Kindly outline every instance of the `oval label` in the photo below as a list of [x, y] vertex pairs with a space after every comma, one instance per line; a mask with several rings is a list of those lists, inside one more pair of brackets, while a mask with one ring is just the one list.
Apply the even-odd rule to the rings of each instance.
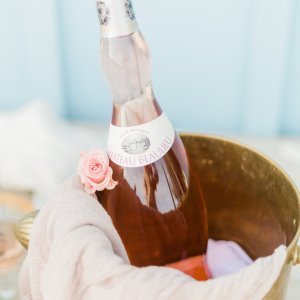
[[133, 155], [145, 153], [149, 148], [150, 146], [150, 140], [146, 135], [139, 133], [134, 133], [127, 136], [125, 137], [121, 143], [123, 151], [127, 153]]
[[175, 138], [175, 132], [173, 127], [166, 115], [163, 112], [159, 117], [149, 122], [137, 126], [127, 127], [121, 127], [110, 124], [107, 149], [110, 159], [117, 164], [124, 167], [139, 167], [151, 164], [158, 160], [166, 154], [172, 146]]

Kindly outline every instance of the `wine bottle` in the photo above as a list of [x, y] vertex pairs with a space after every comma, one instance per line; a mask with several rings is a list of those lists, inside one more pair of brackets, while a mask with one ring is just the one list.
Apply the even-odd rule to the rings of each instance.
[[171, 123], [159, 105], [154, 95], [151, 82], [150, 59], [148, 46], [138, 27], [130, 0], [97, 0], [97, 7], [101, 26], [101, 36], [100, 55], [103, 70], [112, 94], [113, 106], [112, 119], [110, 127], [107, 150], [114, 173], [113, 178], [119, 183], [114, 190], [97, 193], [99, 201], [107, 211], [124, 244], [131, 263], [137, 266], [160, 265], [172, 264], [192, 257], [201, 255], [205, 253], [208, 239], [206, 210], [198, 176], [194, 174], [181, 139], [176, 133]]

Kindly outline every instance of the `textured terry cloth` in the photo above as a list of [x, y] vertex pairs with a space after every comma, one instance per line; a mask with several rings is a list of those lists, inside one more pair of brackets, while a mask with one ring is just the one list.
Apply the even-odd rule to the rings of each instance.
[[20, 274], [19, 290], [22, 300], [86, 300], [101, 299], [118, 300], [123, 299], [133, 300], [137, 299], [148, 300], [156, 299], [160, 300], [219, 299], [262, 299], [274, 283], [286, 258], [286, 247], [280, 246], [271, 256], [258, 259], [252, 264], [244, 268], [240, 272], [203, 282], [199, 282], [179, 271], [170, 268], [154, 266], [139, 268], [130, 265], [123, 245], [113, 225], [109, 216], [96, 199], [85, 193], [79, 179], [75, 177], [64, 184], [55, 197], [44, 206], [35, 221], [32, 230], [28, 254]]

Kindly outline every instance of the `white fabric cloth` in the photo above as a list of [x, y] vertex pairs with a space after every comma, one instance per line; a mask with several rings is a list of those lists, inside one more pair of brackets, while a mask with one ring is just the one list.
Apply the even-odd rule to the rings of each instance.
[[286, 247], [280, 246], [272, 256], [258, 259], [254, 263], [237, 273], [204, 282], [198, 282], [186, 275], [176, 270], [165, 267], [150, 267], [138, 268], [130, 265], [123, 245], [107, 213], [95, 199], [84, 192], [78, 178], [76, 177], [66, 182], [54, 198], [42, 209], [33, 226], [28, 254], [20, 275], [20, 293], [23, 300], [61, 300], [126, 299], [132, 300], [139, 299], [147, 300], [157, 299], [161, 300], [226, 299], [262, 299], [273, 284], [278, 276], [286, 258]]
[[15, 111], [5, 112], [0, 111], [0, 135], [1, 139], [0, 156], [0, 185], [2, 189], [11, 190], [24, 190], [34, 192], [35, 200], [35, 207], [39, 208], [48, 200], [52, 197], [60, 183], [73, 173], [73, 169], [78, 161], [81, 151], [91, 148], [105, 148], [106, 133], [106, 129], [100, 130], [93, 130], [92, 126], [89, 127], [72, 125], [56, 117], [44, 101], [33, 101], [20, 109]]
[[234, 242], [230, 241], [216, 241], [209, 239], [208, 244], [206, 256], [206, 262], [209, 267], [210, 275], [214, 278], [230, 274], [237, 272], [241, 270], [247, 266], [253, 263], [253, 261], [247, 254], [239, 245]]

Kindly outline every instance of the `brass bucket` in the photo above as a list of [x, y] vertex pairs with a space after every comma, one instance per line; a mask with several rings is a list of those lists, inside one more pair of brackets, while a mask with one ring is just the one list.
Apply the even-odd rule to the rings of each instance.
[[[189, 134], [182, 134], [181, 136], [193, 165], [200, 176], [208, 211], [209, 237], [218, 240], [230, 240], [235, 241], [244, 248], [253, 259], [260, 257], [271, 255], [275, 249], [282, 244], [288, 246], [288, 253], [286, 261], [276, 282], [264, 299], [284, 299], [292, 265], [300, 262], [300, 252], [297, 243], [300, 233], [300, 195], [295, 185], [286, 173], [272, 161], [257, 151], [233, 141], [227, 139], [207, 135]], [[30, 229], [37, 212], [24, 218], [16, 227], [16, 235], [22, 244], [27, 248]]]
[[227, 139], [207, 135], [187, 134], [181, 136], [194, 167], [200, 176], [208, 212], [209, 232], [209, 237], [218, 240], [230, 240], [235, 241], [246, 250], [249, 255], [253, 258], [268, 256], [281, 244], [288, 246], [288, 253], [286, 261], [277, 280], [264, 299], [284, 299], [287, 288], [292, 265], [300, 262], [300, 252], [297, 244], [300, 234], [300, 195], [295, 185], [287, 174], [271, 160], [255, 150]]

